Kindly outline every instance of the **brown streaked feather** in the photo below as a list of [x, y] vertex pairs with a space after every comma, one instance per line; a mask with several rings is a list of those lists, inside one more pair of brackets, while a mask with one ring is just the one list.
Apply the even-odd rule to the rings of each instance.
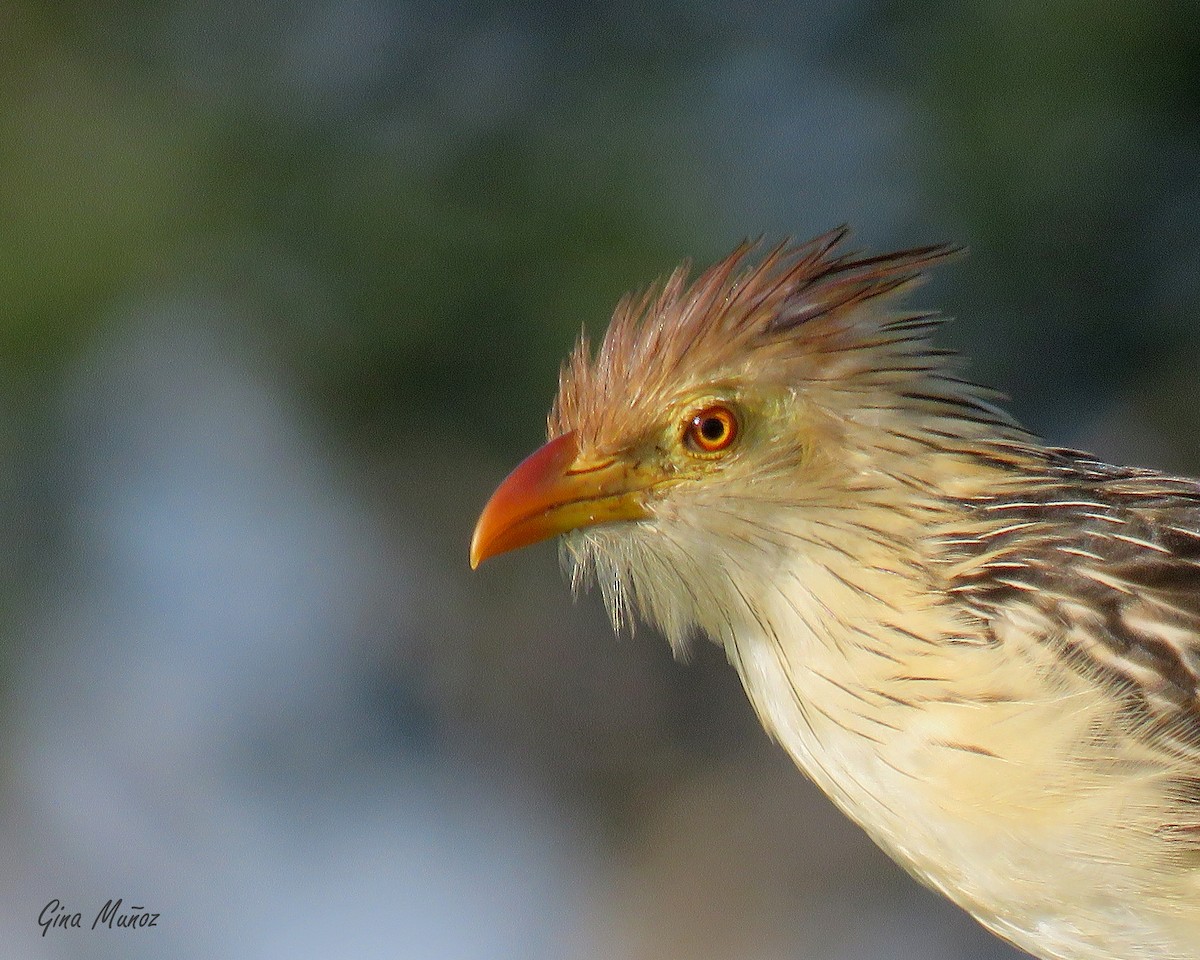
[[950, 590], [980, 618], [994, 623], [1012, 614], [1015, 605], [1033, 606], [1049, 628], [1039, 641], [1054, 646], [1074, 669], [1105, 684], [1124, 701], [1130, 732], [1163, 749], [1200, 758], [1200, 483], [1149, 471], [1109, 466], [1072, 451], [1048, 451], [1040, 481], [1014, 493], [974, 504], [974, 516], [981, 518], [982, 528], [954, 545], [975, 555], [954, 575]]
[[[946, 244], [936, 244], [895, 253], [857, 259], [850, 255], [818, 261], [810, 275], [806, 275], [803, 290], [819, 290], [819, 296], [799, 297], [777, 316], [772, 325], [774, 329], [785, 330], [810, 321], [823, 314], [854, 307], [868, 300], [885, 296], [919, 279], [924, 269], [962, 252], [962, 248]], [[833, 243], [838, 242], [845, 236], [845, 228], [840, 228]]]

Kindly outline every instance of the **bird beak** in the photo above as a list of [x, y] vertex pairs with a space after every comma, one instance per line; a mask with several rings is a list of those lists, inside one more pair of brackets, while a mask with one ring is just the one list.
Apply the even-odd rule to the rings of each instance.
[[498, 487], [480, 515], [471, 544], [470, 561], [473, 570], [487, 558], [581, 528], [608, 522], [645, 519], [648, 515], [642, 496], [653, 480], [647, 472], [616, 458], [593, 461], [581, 458], [574, 430], [554, 439], [521, 462]]

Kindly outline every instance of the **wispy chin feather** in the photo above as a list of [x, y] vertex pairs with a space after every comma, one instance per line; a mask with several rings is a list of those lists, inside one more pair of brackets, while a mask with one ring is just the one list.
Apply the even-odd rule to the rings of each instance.
[[560, 540], [560, 561], [576, 596], [598, 584], [604, 606], [615, 632], [627, 631], [633, 635], [639, 617], [651, 624], [666, 637], [676, 658], [686, 658], [692, 638], [702, 631], [699, 620], [703, 610], [703, 577], [697, 583], [690, 580], [696, 560], [687, 558], [670, 539], [651, 532], [651, 525], [641, 525], [601, 526], [573, 532]]
[[741, 504], [746, 517], [724, 510], [685, 511], [659, 504], [668, 515], [644, 522], [603, 525], [572, 532], [561, 540], [560, 559], [576, 595], [596, 582], [615, 632], [633, 632], [637, 618], [643, 619], [666, 637], [676, 658], [686, 659], [693, 637], [702, 636], [723, 644], [733, 635], [733, 618], [755, 617], [755, 585], [769, 581], [782, 549], [795, 546], [784, 529], [763, 537], [761, 526], [754, 523], [755, 510], [752, 500]]
[[560, 562], [570, 582], [573, 595], [577, 597], [590, 589], [593, 583], [599, 586], [604, 606], [611, 622], [614, 632], [620, 633], [627, 627], [632, 635], [636, 625], [632, 607], [632, 585], [628, 565], [617, 562], [611, 550], [599, 548], [596, 533], [584, 533], [576, 531], [560, 539]]

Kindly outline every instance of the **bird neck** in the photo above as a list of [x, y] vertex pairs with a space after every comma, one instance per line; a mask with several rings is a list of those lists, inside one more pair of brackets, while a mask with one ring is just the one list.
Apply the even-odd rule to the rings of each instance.
[[888, 814], [879, 800], [909, 789], [905, 780], [918, 775], [905, 756], [916, 743], [914, 731], [897, 729], [897, 703], [919, 691], [921, 696], [940, 696], [962, 673], [961, 651], [982, 647], [981, 627], [945, 601], [939, 544], [945, 529], [957, 523], [944, 498], [933, 498], [917, 509], [910, 489], [905, 509], [892, 508], [883, 488], [875, 487], [869, 501], [865, 493], [823, 513], [797, 511], [787, 527], [796, 547], [774, 558], [770, 569], [736, 569], [734, 591], [742, 600], [740, 613], [722, 623], [704, 625], [722, 642], [764, 727], [827, 794], [864, 827], [883, 822]]

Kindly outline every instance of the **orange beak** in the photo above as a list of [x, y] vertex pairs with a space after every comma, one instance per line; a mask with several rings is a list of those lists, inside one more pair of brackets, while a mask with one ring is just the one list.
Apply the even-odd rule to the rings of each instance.
[[495, 491], [478, 519], [471, 545], [470, 562], [473, 570], [485, 559], [577, 529], [604, 523], [648, 518], [643, 495], [654, 479], [646, 472], [615, 458], [593, 462], [580, 457], [574, 430], [552, 440], [520, 463]]

